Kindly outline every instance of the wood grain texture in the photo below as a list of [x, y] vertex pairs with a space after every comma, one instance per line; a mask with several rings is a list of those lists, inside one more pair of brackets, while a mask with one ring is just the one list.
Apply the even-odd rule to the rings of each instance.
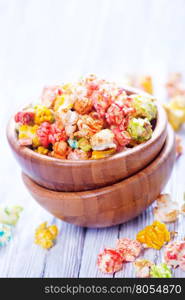
[[[15, 131], [15, 123], [12, 118], [7, 128], [7, 135], [9, 143], [14, 154], [24, 173], [34, 180], [38, 184], [50, 189], [58, 191], [80, 191], [98, 188], [100, 187], [109, 185], [119, 181], [135, 173], [144, 167], [157, 156], [163, 145], [166, 137], [166, 132], [167, 124], [166, 115], [163, 108], [158, 103], [158, 116], [156, 126], [150, 140], [126, 151], [121, 152], [106, 158], [105, 159], [95, 160], [73, 161], [58, 159], [36, 153], [27, 147], [20, 146], [18, 142], [17, 135]], [[127, 90], [130, 95], [132, 90]]]
[[115, 225], [125, 222], [137, 216], [153, 202], [160, 193], [165, 185], [169, 177], [172, 170], [175, 158], [175, 145], [174, 134], [171, 128], [169, 127], [166, 141], [164, 146], [157, 158], [145, 168], [136, 174], [113, 185], [102, 188], [89, 191], [72, 193], [68, 192], [58, 192], [47, 189], [38, 185], [27, 176], [28, 175], [23, 174], [23, 179], [26, 186], [34, 198], [46, 209], [57, 217], [67, 222], [86, 227], [103, 227]]
[[[26, 189], [21, 179], [20, 170], [13, 156], [7, 143], [5, 133], [7, 123], [11, 115], [27, 102], [36, 99], [44, 84], [53, 84], [78, 79], [81, 74], [95, 73], [101, 76], [122, 82], [125, 73], [135, 72], [153, 75], [156, 96], [160, 101], [164, 101], [166, 95], [164, 87], [166, 76], [169, 71], [181, 71], [185, 75], [184, 69], [185, 61], [185, 45], [182, 41], [185, 28], [185, 0], [179, 0], [77, 0], [18, 0], [0, 0], [0, 34], [2, 47], [0, 47], [0, 106], [1, 110], [0, 125], [1, 144], [0, 151], [0, 206], [21, 204], [24, 210], [15, 232], [13, 241], [5, 248], [0, 250], [0, 277], [47, 277], [53, 275], [57, 277], [109, 277], [109, 275], [99, 273], [96, 266], [97, 254], [105, 247], [113, 247], [118, 236], [134, 238], [138, 230], [153, 222], [152, 205], [138, 217], [128, 223], [106, 229], [91, 229], [75, 231], [74, 226], [55, 219], [35, 202]], [[58, 224], [61, 231], [55, 247], [52, 252], [46, 252], [33, 244], [34, 229], [42, 222], [46, 221]], [[171, 194], [174, 201], [182, 205], [185, 182], [184, 170], [185, 160], [184, 153], [176, 162], [168, 183], [163, 191]], [[178, 232], [176, 239], [184, 239], [185, 218], [181, 216], [178, 222], [167, 226]], [[150, 249], [145, 252], [143, 256], [157, 263], [163, 262], [163, 250], [157, 251]], [[134, 266], [128, 262], [121, 272], [115, 273], [114, 277], [135, 277]], [[174, 277], [185, 277], [185, 272], [178, 268], [172, 272]], [[185, 127], [178, 133], [182, 139], [182, 143], [185, 149]]]

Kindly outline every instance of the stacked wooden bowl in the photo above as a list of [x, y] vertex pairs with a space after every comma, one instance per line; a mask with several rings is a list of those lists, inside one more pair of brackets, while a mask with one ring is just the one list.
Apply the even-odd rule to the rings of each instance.
[[[10, 120], [7, 130], [7, 135], [9, 143], [17, 160], [21, 166], [23, 173], [23, 180], [30, 193], [40, 204], [55, 216], [67, 222], [81, 226], [92, 227], [104, 227], [119, 224], [131, 219], [138, 215], [152, 203], [160, 193], [165, 185], [171, 173], [175, 158], [175, 144], [174, 133], [167, 124], [166, 116], [162, 107], [158, 103], [158, 114], [156, 123], [152, 138], [146, 142], [128, 150], [100, 160], [75, 161], [63, 160], [50, 157], [39, 154], [26, 147], [20, 146], [17, 139], [14, 120]], [[131, 91], [126, 90], [128, 94]]]

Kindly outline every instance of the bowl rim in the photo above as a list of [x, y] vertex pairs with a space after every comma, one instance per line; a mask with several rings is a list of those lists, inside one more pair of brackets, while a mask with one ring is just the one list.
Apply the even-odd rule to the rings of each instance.
[[148, 176], [153, 172], [155, 172], [157, 168], [158, 169], [162, 162], [166, 160], [166, 156], [170, 156], [170, 153], [174, 152], [174, 162], [175, 160], [175, 134], [171, 126], [168, 123], [167, 130], [167, 137], [165, 143], [162, 148], [158, 156], [148, 165], [136, 173], [132, 175], [129, 177], [125, 178], [120, 181], [107, 186], [97, 188], [92, 190], [84, 191], [67, 192], [61, 191], [56, 191], [48, 189], [36, 183], [36, 182], [23, 172], [22, 173], [23, 181], [30, 182], [35, 186], [37, 187], [37, 191], [40, 191], [46, 193], [50, 193], [54, 196], [60, 200], [60, 197], [64, 197], [62, 198], [68, 200], [72, 200], [74, 201], [79, 199], [79, 196], [83, 198], [85, 200], [89, 198], [95, 197], [98, 195], [103, 195], [107, 193], [113, 192], [124, 184], [126, 184], [135, 181], [139, 178]]
[[[113, 161], [122, 158], [122, 159], [131, 157], [131, 156], [140, 152], [140, 150], [150, 147], [154, 143], [167, 127], [167, 121], [166, 114], [161, 104], [156, 99], [157, 111], [157, 120], [156, 125], [151, 138], [147, 141], [125, 151], [122, 151], [101, 159], [89, 160], [69, 160], [61, 159], [40, 154], [34, 151], [26, 146], [19, 145], [15, 128], [16, 124], [14, 120], [14, 116], [12, 116], [8, 123], [6, 132], [7, 136], [9, 142], [17, 152], [21, 154], [21, 155], [30, 159], [34, 159], [39, 161], [41, 160], [46, 163], [50, 164], [70, 166], [77, 166], [92, 164], [101, 164], [107, 161]], [[145, 95], [151, 98], [155, 98], [155, 97], [147, 93], [134, 88], [124, 86], [123, 88], [128, 95], [134, 94]]]

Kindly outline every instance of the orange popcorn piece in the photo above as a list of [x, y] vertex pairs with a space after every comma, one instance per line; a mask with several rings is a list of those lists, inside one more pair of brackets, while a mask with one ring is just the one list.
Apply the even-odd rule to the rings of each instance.
[[137, 240], [141, 243], [145, 245], [146, 247], [153, 248], [158, 250], [166, 243], [170, 241], [170, 233], [167, 228], [165, 224], [158, 221], [156, 221], [152, 224], [148, 226], [147, 226], [137, 234]]

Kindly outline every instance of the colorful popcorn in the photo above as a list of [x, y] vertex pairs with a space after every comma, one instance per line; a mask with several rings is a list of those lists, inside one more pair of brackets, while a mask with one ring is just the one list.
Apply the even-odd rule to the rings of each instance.
[[169, 194], [162, 194], [156, 199], [157, 205], [154, 209], [154, 216], [155, 220], [159, 220], [158, 221], [167, 223], [174, 222], [176, 221], [179, 215], [180, 211], [179, 212], [179, 207], [177, 202], [171, 200], [171, 198]]
[[132, 107], [134, 108], [135, 114], [134, 112], [135, 117], [147, 118], [150, 121], [156, 118], [157, 112], [157, 108], [155, 103], [155, 99], [152, 97], [141, 95], [131, 95], [130, 98], [132, 101], [130, 102]]
[[99, 159], [111, 156], [113, 154], [117, 151], [116, 150], [115, 148], [111, 149], [102, 151], [92, 151], [92, 154], [91, 159]]
[[21, 111], [23, 112], [18, 112], [15, 116], [15, 122], [18, 123], [22, 124], [23, 125], [32, 125], [34, 123], [34, 119], [35, 113], [33, 112], [25, 111]]
[[93, 136], [91, 139], [91, 145], [93, 150], [100, 151], [107, 149], [116, 148], [116, 144], [114, 142], [114, 136], [113, 132], [109, 129], [104, 129], [95, 134]]
[[62, 91], [60, 87], [61, 86], [55, 85], [57, 86], [50, 86], [44, 87], [44, 88], [42, 92], [41, 99], [41, 103], [45, 106], [49, 108], [51, 108], [53, 106], [54, 100], [55, 100], [57, 95], [61, 95]]
[[158, 250], [166, 243], [170, 241], [170, 233], [167, 228], [166, 225], [158, 221], [154, 221], [152, 225], [147, 226], [137, 234], [137, 239], [140, 243], [144, 244], [145, 247], [153, 248]]
[[63, 141], [57, 142], [53, 145], [53, 153], [55, 157], [55, 153], [56, 154], [64, 158], [65, 158], [68, 153], [68, 144], [66, 142]]
[[146, 259], [139, 259], [134, 262], [134, 266], [136, 270], [136, 277], [139, 278], [149, 278], [150, 276], [150, 272], [151, 268], [153, 265], [154, 264], [150, 261]]
[[171, 270], [167, 265], [166, 263], [162, 263], [159, 265], [154, 265], [154, 264], [151, 266], [150, 275], [151, 278], [171, 278], [172, 276]]
[[72, 160], [85, 160], [89, 159], [89, 157], [88, 153], [80, 149], [76, 149], [74, 150], [69, 152], [68, 157], [67, 155], [67, 159]]
[[44, 122], [46, 122], [53, 123], [54, 119], [54, 116], [51, 110], [45, 106], [41, 105], [36, 105], [34, 108], [35, 115], [34, 116], [34, 120], [35, 124], [39, 125], [43, 123]]
[[137, 118], [133, 118], [129, 121], [128, 125], [128, 129], [127, 127], [128, 133], [129, 133], [131, 138], [136, 141], [140, 143], [146, 141], [150, 139], [152, 135], [152, 127], [148, 119]]
[[93, 104], [91, 99], [84, 97], [85, 98], [78, 99], [75, 101], [74, 106], [75, 111], [81, 115], [87, 114], [91, 112], [92, 110]]
[[48, 149], [42, 146], [39, 146], [36, 150], [35, 148], [35, 152], [39, 153], [40, 154], [47, 155], [49, 151]]
[[109, 248], [105, 248], [103, 252], [98, 255], [98, 257], [97, 264], [100, 271], [104, 273], [112, 274], [122, 269], [123, 265], [123, 261], [122, 256], [117, 250]]
[[68, 139], [68, 141], [67, 141], [69, 145], [72, 149], [74, 149], [78, 148], [78, 141], [74, 139]]
[[0, 208], [0, 223], [2, 223], [8, 225], [14, 225], [14, 227], [17, 223], [20, 217], [20, 215], [23, 209], [21, 206], [14, 206], [10, 207]]
[[40, 143], [39, 138], [37, 134], [38, 128], [39, 128], [38, 125], [31, 126], [27, 125], [21, 125], [18, 130], [18, 136], [20, 145], [24, 146], [32, 145], [34, 149], [40, 146]]
[[184, 109], [182, 109], [175, 107], [170, 103], [167, 103], [163, 105], [166, 111], [168, 119], [169, 122], [175, 131], [178, 131], [180, 129], [182, 125], [185, 121], [185, 113]]
[[35, 243], [45, 249], [49, 249], [49, 248], [53, 247], [54, 243], [54, 241], [57, 237], [58, 233], [58, 229], [56, 225], [53, 225], [47, 226], [47, 222], [43, 222], [36, 230], [35, 235]]
[[40, 143], [43, 147], [47, 148], [49, 145], [50, 144], [54, 145], [57, 142], [61, 141], [65, 141], [67, 138], [67, 136], [65, 130], [58, 127], [57, 127], [55, 123], [53, 124], [51, 124], [47, 122], [43, 122], [40, 126], [37, 131], [37, 135]]
[[174, 268], [178, 267], [179, 266], [184, 272], [185, 270], [185, 241], [173, 241], [166, 246], [164, 254], [164, 258], [167, 265], [171, 266]]
[[1, 224], [0, 222], [0, 247], [6, 246], [12, 238], [12, 226], [4, 224]]
[[87, 152], [91, 150], [92, 149], [92, 145], [90, 143], [88, 139], [84, 138], [80, 138], [78, 142], [78, 147], [83, 151]]
[[[100, 159], [121, 151], [126, 151], [128, 148], [137, 146], [137, 144], [142, 143], [151, 138], [153, 131], [150, 121], [157, 118], [157, 107], [153, 98], [145, 95], [128, 95], [123, 88], [116, 84], [102, 79], [98, 79], [95, 75], [91, 75], [76, 82], [52, 86], [44, 88], [41, 98], [41, 103], [33, 107], [28, 107], [22, 111], [17, 113], [15, 117], [16, 125], [16, 130], [18, 134], [19, 145], [26, 146], [40, 154], [46, 155], [62, 159], [74, 160], [87, 159]], [[65, 145], [65, 151], [60, 148]]]
[[129, 238], [122, 238], [117, 240], [116, 248], [121, 254], [123, 258], [123, 261], [128, 262], [133, 262], [140, 254], [142, 250], [142, 246], [141, 243], [135, 240], [133, 240]]

